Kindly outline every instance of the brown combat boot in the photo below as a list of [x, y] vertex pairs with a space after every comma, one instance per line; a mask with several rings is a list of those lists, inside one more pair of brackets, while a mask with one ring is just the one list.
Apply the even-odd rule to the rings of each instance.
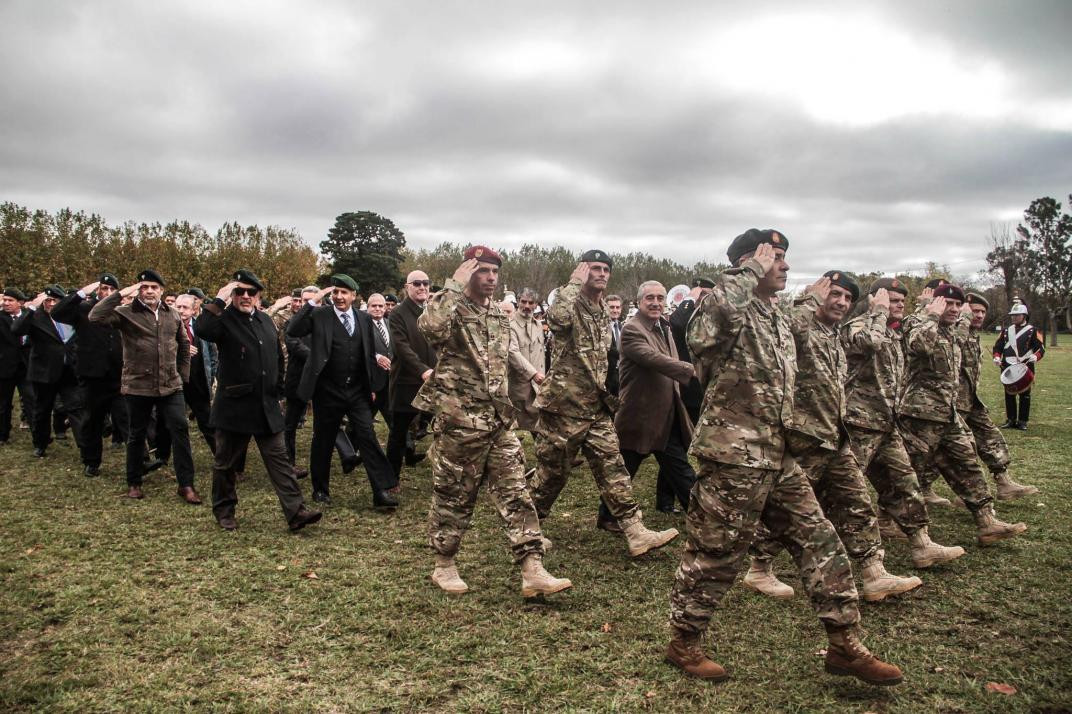
[[897, 666], [884, 662], [876, 657], [861, 643], [855, 625], [845, 628], [827, 628], [829, 643], [825, 659], [825, 672], [839, 676], [853, 676], [867, 683], [880, 686], [892, 686], [901, 683], [903, 679], [902, 672]]
[[628, 545], [630, 555], [636, 557], [665, 545], [678, 536], [678, 529], [672, 528], [657, 532], [647, 529], [643, 523], [639, 509], [634, 516], [628, 519], [619, 520], [624, 532]]
[[988, 504], [975, 512], [974, 516], [977, 524], [977, 541], [980, 546], [990, 545], [999, 541], [1012, 538], [1026, 531], [1027, 527], [1023, 522], [1012, 524], [1003, 522], [997, 518], [992, 504]]
[[914, 566], [918, 568], [926, 568], [951, 561], [963, 556], [965, 552], [961, 546], [946, 547], [935, 543], [930, 539], [927, 527], [922, 527], [910, 536], [911, 555]]
[[468, 590], [468, 586], [459, 576], [453, 557], [437, 555], [435, 561], [435, 567], [431, 576], [432, 581], [444, 591], [451, 594], [465, 594]]
[[884, 509], [879, 508], [878, 513], [878, 523], [882, 540], [886, 541], [893, 540], [907, 540], [908, 536], [903, 532], [899, 526]]
[[1039, 489], [1036, 487], [1017, 483], [1008, 475], [1007, 471], [1001, 471], [993, 474], [996, 485], [996, 496], [998, 500], [1013, 500], [1038, 493]]
[[773, 572], [772, 561], [768, 560], [760, 560], [753, 558], [749, 569], [742, 581], [745, 586], [770, 597], [777, 599], [790, 599], [794, 597], [794, 589], [789, 585], [779, 580]]
[[904, 593], [916, 589], [922, 585], [922, 581], [917, 576], [901, 577], [888, 573], [885, 569], [881, 557], [875, 555], [861, 563], [861, 572], [863, 584], [861, 590], [864, 600], [870, 602], [875, 602], [883, 600], [887, 597]]
[[542, 564], [542, 558], [539, 554], [531, 553], [522, 561], [522, 597], [529, 598], [556, 593], [572, 587], [572, 582], [568, 579], [553, 578], [544, 568]]
[[672, 637], [666, 651], [665, 661], [681, 669], [687, 674], [702, 679], [714, 682], [725, 681], [730, 676], [722, 666], [706, 657], [700, 646], [700, 635], [695, 633], [687, 633], [672, 626]]
[[934, 506], [951, 507], [953, 503], [948, 499], [942, 497], [934, 492], [931, 486], [921, 487], [921, 494], [925, 502], [928, 507]]

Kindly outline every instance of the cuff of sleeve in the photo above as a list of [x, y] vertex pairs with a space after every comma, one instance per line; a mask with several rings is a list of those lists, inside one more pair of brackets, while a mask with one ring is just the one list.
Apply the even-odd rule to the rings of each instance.
[[80, 298], [84, 300], [87, 296], [83, 290], [79, 289], [77, 292], [77, 294]]
[[444, 286], [445, 289], [460, 293], [464, 291], [465, 285], [464, 285], [452, 277], [446, 280]]
[[761, 278], [766, 274], [760, 263], [753, 258], [748, 258], [741, 266], [742, 268], [746, 268], [754, 274], [757, 279]]

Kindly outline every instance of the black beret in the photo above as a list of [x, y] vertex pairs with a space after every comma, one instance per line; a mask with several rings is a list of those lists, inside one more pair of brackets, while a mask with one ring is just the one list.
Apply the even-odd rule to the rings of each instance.
[[580, 262], [597, 262], [606, 264], [609, 269], [613, 269], [613, 266], [611, 257], [603, 251], [596, 249], [592, 249], [583, 253], [580, 257]]
[[924, 287], [932, 290], [936, 289], [942, 285], [948, 284], [948, 280], [944, 278], [934, 278], [926, 283]]
[[695, 277], [691, 283], [691, 287], [709, 288], [713, 289], [715, 287], [715, 283], [712, 279], [704, 277]]
[[348, 289], [356, 293], [359, 291], [359, 284], [349, 276], [344, 274], [336, 274], [330, 277], [331, 286], [340, 287]]
[[294, 298], [301, 298], [302, 292], [300, 288], [295, 288], [297, 289], [292, 290], [291, 297]]
[[937, 287], [934, 291], [934, 297], [940, 297], [958, 300], [964, 303], [965, 299], [964, 291], [960, 287], [947, 282], [945, 282]]
[[247, 284], [253, 286], [259, 291], [265, 290], [265, 287], [258, 277], [251, 271], [246, 269], [239, 269], [233, 273], [232, 280]]
[[4, 289], [3, 294], [5, 296], [13, 298], [19, 301], [25, 301], [28, 299], [27, 296], [18, 289], [13, 287], [9, 287]]
[[163, 279], [157, 271], [151, 269], [147, 269], [140, 272], [137, 277], [137, 281], [142, 282], [155, 282], [162, 286], [166, 284]]
[[967, 302], [971, 304], [978, 304], [984, 306], [988, 311], [990, 308], [990, 303], [984, 296], [976, 292], [968, 291], [966, 294]]
[[99, 283], [101, 284], [108, 285], [118, 290], [120, 287], [119, 282], [116, 276], [110, 273], [103, 273], [99, 278]]
[[843, 271], [832, 270], [824, 273], [823, 277], [829, 277], [832, 285], [836, 285], [849, 291], [854, 302], [859, 299], [860, 291], [859, 284]]
[[387, 294], [384, 296], [385, 302], [393, 302], [397, 304], [398, 302], [398, 297], [392, 294]]
[[789, 243], [786, 237], [780, 232], [773, 229], [762, 230], [751, 228], [734, 239], [727, 251], [727, 255], [732, 266], [736, 266], [739, 260], [743, 255], [754, 252], [761, 244], [767, 243], [787, 251]]
[[194, 296], [199, 299], [203, 300], [207, 299], [207, 297], [203, 290], [197, 287], [191, 287], [187, 289], [186, 293]]
[[67, 293], [59, 284], [50, 284], [45, 286], [43, 292], [49, 297], [60, 299], [64, 298]]
[[869, 294], [874, 295], [881, 289], [885, 289], [889, 292], [896, 292], [904, 296], [908, 296], [908, 290], [903, 282], [895, 278], [884, 278], [877, 279], [873, 282], [868, 290]]

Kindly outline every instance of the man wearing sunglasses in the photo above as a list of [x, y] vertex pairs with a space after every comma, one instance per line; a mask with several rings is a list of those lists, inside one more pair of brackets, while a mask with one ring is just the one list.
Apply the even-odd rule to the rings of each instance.
[[[355, 308], [355, 301], [359, 287], [347, 274], [332, 275], [330, 286], [322, 290], [293, 317], [287, 331], [290, 338], [300, 338], [311, 334], [310, 354], [303, 371], [297, 392], [299, 398], [313, 403], [314, 420], [310, 459], [310, 469], [314, 501], [330, 505], [329, 476], [332, 454], [343, 417], [348, 418], [354, 444], [362, 456], [373, 494], [373, 503], [376, 508], [392, 509], [398, 507], [398, 499], [391, 491], [397, 484], [397, 479], [375, 435], [372, 419], [372, 406], [375, 396], [386, 376], [383, 369], [376, 363], [372, 321], [366, 313]], [[317, 303], [330, 295], [330, 301], [318, 307]]]
[[265, 285], [248, 269], [233, 273], [233, 281], [221, 288], [214, 300], [204, 304], [202, 315], [194, 325], [196, 337], [214, 343], [218, 351], [217, 388], [211, 411], [211, 422], [215, 430], [215, 451], [212, 496], [213, 513], [220, 527], [228, 531], [236, 529], [235, 510], [238, 500], [235, 484], [235, 468], [244, 458], [251, 436], [255, 440], [290, 529], [294, 532], [321, 519], [321, 513], [306, 509], [284, 443], [284, 419], [279, 403], [283, 385], [283, 351], [271, 318], [256, 308]]
[[411, 466], [417, 459], [412, 447], [406, 447], [411, 424], [421, 415], [412, 403], [422, 385], [432, 376], [436, 363], [436, 353], [419, 329], [417, 322], [430, 295], [430, 281], [428, 275], [417, 269], [407, 275], [405, 288], [406, 296], [393, 312], [388, 322], [390, 338], [393, 351], [390, 369], [390, 408], [392, 420], [387, 447], [387, 457], [396, 480], [400, 476], [404, 457]]

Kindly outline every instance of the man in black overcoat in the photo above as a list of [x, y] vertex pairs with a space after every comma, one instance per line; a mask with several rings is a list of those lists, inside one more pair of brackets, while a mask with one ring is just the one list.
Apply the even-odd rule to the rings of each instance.
[[26, 299], [25, 295], [15, 288], [7, 287], [0, 297], [0, 445], [6, 443], [10, 437], [14, 395], [16, 388], [25, 380], [26, 368], [26, 360], [24, 350], [24, 338], [13, 333], [11, 328], [14, 322], [23, 312], [22, 304]]

